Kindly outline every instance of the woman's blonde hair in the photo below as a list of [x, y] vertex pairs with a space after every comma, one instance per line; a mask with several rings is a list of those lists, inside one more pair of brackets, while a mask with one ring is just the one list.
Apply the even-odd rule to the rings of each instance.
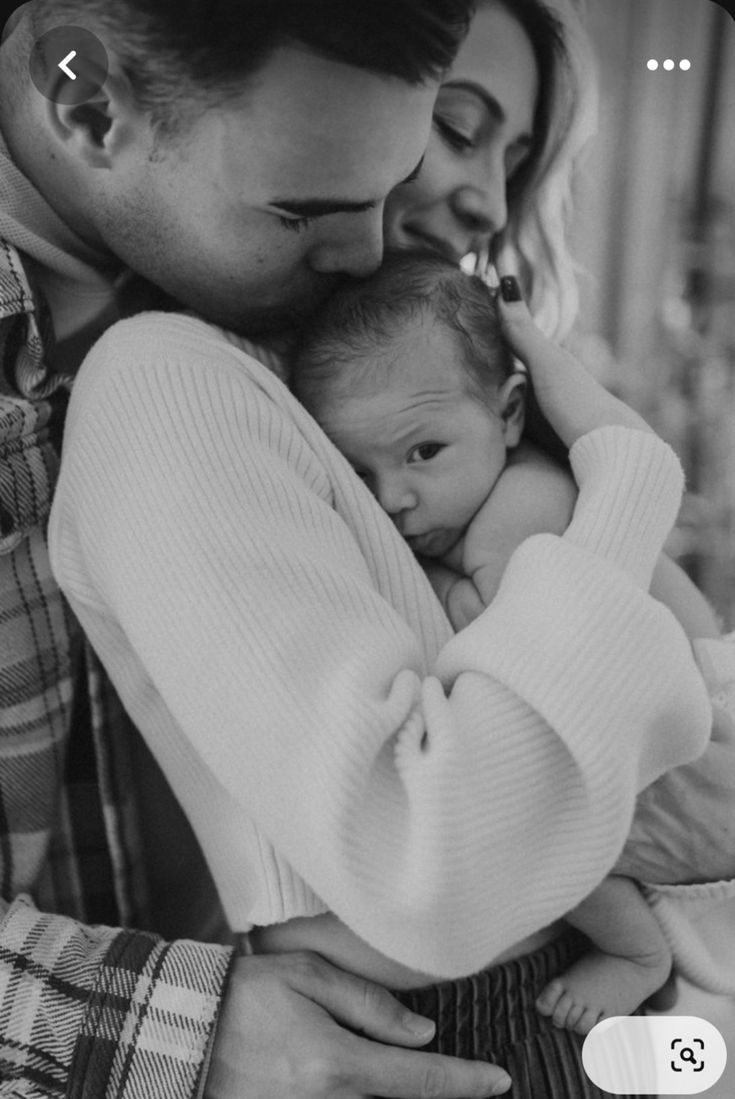
[[569, 250], [568, 236], [571, 214], [573, 173], [583, 146], [596, 131], [598, 98], [596, 63], [582, 19], [586, 0], [481, 0], [481, 4], [500, 4], [523, 25], [534, 47], [541, 80], [536, 121], [539, 140], [527, 169], [508, 186], [508, 224], [497, 245], [494, 256], [518, 275], [535, 320], [546, 334], [560, 341], [569, 333], [578, 312], [577, 268]]

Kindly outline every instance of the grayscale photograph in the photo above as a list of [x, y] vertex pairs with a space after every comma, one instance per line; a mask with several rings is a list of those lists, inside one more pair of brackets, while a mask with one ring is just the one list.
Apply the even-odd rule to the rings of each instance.
[[0, 1099], [603, 1099], [607, 1096], [735, 1095], [735, 20], [728, 0], [31, 0], [3, 5], [0, 32]]

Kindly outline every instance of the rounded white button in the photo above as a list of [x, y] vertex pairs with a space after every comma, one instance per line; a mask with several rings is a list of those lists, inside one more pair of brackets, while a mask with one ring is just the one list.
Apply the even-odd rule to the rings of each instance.
[[108, 74], [109, 60], [102, 42], [93, 34], [84, 28], [70, 25], [50, 29], [34, 42], [29, 59], [29, 71], [34, 84], [40, 93], [55, 103], [78, 106], [92, 99], [103, 86]]
[[606, 1019], [597, 1024], [586, 1037], [582, 1051], [582, 1059], [585, 1072], [598, 1087], [613, 1094], [692, 1095], [701, 1093], [713, 1086], [723, 1073], [727, 1060], [726, 1044], [720, 1032], [710, 1022], [694, 1016], [631, 1016]]

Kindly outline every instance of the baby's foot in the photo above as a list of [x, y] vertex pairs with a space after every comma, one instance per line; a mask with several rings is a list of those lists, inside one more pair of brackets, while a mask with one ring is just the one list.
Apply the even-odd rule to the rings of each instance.
[[593, 950], [585, 955], [560, 977], [552, 980], [544, 989], [536, 1001], [536, 1008], [542, 1015], [550, 1016], [555, 1026], [570, 1029], [580, 1034], [587, 1034], [597, 1022], [606, 1017], [629, 1014], [666, 982], [670, 968], [670, 957], [665, 953], [648, 955], [643, 959], [632, 959]]

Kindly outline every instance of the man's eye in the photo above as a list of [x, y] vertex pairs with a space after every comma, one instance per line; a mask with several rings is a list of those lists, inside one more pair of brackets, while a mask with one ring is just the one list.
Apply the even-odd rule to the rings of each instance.
[[435, 457], [443, 448], [443, 444], [428, 442], [417, 445], [409, 452], [408, 459], [408, 463], [423, 462], [428, 461]]
[[279, 215], [278, 219], [280, 224], [286, 228], [298, 232], [303, 230], [309, 226], [315, 219], [314, 217], [301, 217], [289, 218]]
[[446, 143], [452, 147], [460, 151], [470, 150], [475, 148], [475, 140], [450, 123], [440, 117], [434, 116], [433, 123]]

